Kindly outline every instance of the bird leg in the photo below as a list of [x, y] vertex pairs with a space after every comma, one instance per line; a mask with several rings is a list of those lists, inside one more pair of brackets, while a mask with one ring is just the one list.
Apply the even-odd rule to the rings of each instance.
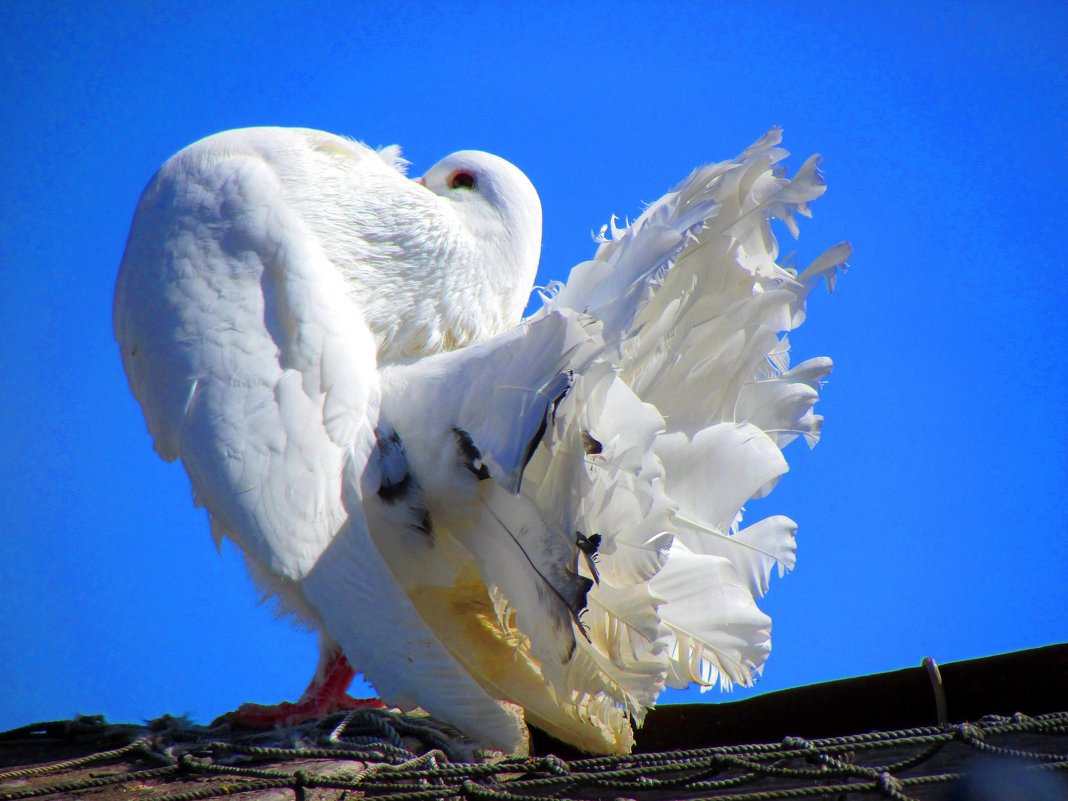
[[334, 644], [321, 656], [319, 668], [308, 687], [297, 702], [284, 702], [274, 705], [248, 703], [216, 719], [212, 725], [228, 723], [232, 726], [247, 728], [271, 728], [277, 726], [291, 725], [318, 718], [340, 711], [364, 708], [381, 709], [387, 706], [378, 698], [356, 699], [349, 696], [347, 691], [356, 673], [340, 649]]

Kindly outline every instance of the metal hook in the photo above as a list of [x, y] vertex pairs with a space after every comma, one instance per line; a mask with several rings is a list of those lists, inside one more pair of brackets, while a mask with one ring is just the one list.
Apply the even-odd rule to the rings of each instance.
[[947, 705], [944, 687], [938, 666], [933, 657], [927, 656], [922, 659], [921, 665], [926, 671], [930, 680], [935, 697], [937, 721], [939, 725], [944, 725], [948, 723]]

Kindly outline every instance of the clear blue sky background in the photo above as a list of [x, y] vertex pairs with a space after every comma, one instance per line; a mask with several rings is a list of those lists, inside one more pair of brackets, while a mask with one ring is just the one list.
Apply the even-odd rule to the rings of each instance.
[[528, 172], [546, 207], [541, 279], [559, 278], [593, 251], [590, 234], [612, 214], [633, 215], [701, 163], [733, 156], [773, 125], [784, 125], [794, 168], [811, 152], [821, 152], [830, 188], [797, 245], [803, 263], [842, 238], [855, 243], [853, 266], [833, 297], [821, 292], [794, 343], [796, 356], [832, 355], [838, 365], [824, 393], [825, 438], [815, 452], [791, 445], [792, 471], [751, 516], [785, 512], [800, 523], [798, 569], [774, 585], [765, 605], [774, 619], [774, 651], [758, 692], [910, 666], [928, 654], [946, 662], [1068, 640], [1066, 394], [1065, 171], [1068, 15], [1063, 3], [837, 3], [607, 4], [577, 13], [551, 3], [539, 10], [456, 4], [17, 2], [0, 3], [0, 362], [5, 380], [0, 395], [0, 728], [84, 712], [132, 721], [170, 712], [206, 720], [246, 700], [271, 702], [299, 695], [315, 664], [314, 638], [277, 621], [258, 600], [232, 547], [217, 555], [180, 467], [158, 461], [123, 375], [111, 332], [111, 291], [134, 204], [150, 175], [172, 152], [213, 131], [249, 125], [301, 125], [352, 135], [374, 145], [400, 142], [418, 175], [444, 154], [468, 147], [498, 152]]

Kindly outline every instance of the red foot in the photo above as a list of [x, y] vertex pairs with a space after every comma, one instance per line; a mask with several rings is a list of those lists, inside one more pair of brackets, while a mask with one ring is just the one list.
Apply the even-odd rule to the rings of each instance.
[[340, 651], [335, 651], [324, 660], [325, 670], [318, 672], [300, 700], [296, 703], [284, 702], [276, 705], [244, 704], [235, 711], [222, 715], [214, 721], [213, 725], [228, 723], [232, 726], [247, 728], [271, 728], [282, 725], [292, 725], [341, 711], [363, 708], [385, 709], [385, 704], [377, 698], [355, 699], [347, 695], [347, 690], [356, 674]]

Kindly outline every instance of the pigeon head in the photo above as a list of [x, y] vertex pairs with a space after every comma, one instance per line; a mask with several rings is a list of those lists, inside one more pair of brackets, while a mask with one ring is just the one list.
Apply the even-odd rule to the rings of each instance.
[[456, 222], [469, 232], [483, 256], [481, 280], [493, 284], [511, 325], [517, 323], [530, 295], [540, 257], [542, 218], [540, 199], [533, 185], [523, 172], [506, 160], [486, 152], [469, 150], [449, 155], [429, 169], [418, 182], [441, 199], [444, 206], [455, 215]]

